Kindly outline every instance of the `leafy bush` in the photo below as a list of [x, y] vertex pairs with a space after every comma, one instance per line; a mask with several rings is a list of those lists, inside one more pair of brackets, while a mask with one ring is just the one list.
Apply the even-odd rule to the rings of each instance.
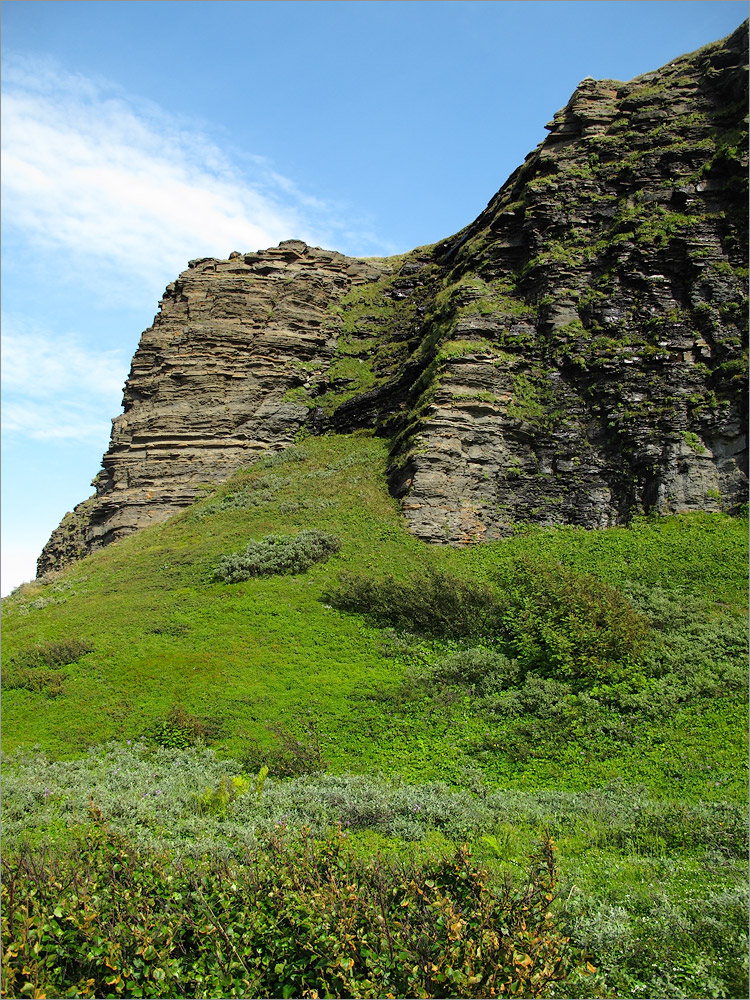
[[340, 542], [337, 537], [315, 529], [301, 531], [297, 536], [270, 535], [249, 544], [244, 551], [224, 557], [214, 571], [214, 578], [227, 583], [236, 583], [258, 576], [278, 574], [302, 573], [315, 563], [323, 561], [339, 550]]
[[562, 679], [581, 681], [600, 681], [621, 673], [635, 661], [649, 630], [647, 621], [632, 605], [624, 594], [593, 576], [556, 564], [534, 563], [523, 557], [516, 560], [498, 581], [504, 586], [507, 602], [503, 623], [506, 634], [525, 669], [535, 669]]
[[495, 588], [459, 578], [432, 567], [401, 582], [391, 576], [381, 579], [349, 575], [342, 578], [323, 598], [339, 609], [363, 613], [379, 623], [398, 629], [447, 638], [494, 638], [502, 640], [519, 660], [522, 671], [535, 670], [564, 679], [590, 683], [619, 675], [635, 661], [648, 631], [648, 623], [623, 593], [590, 575], [556, 564], [535, 563], [519, 557], [495, 575]]
[[310, 716], [295, 728], [303, 730], [299, 735], [295, 735], [282, 723], [273, 724], [267, 728], [274, 738], [274, 745], [269, 749], [263, 747], [256, 741], [251, 741], [241, 763], [248, 769], [256, 772], [263, 767], [273, 776], [280, 778], [292, 777], [326, 771], [326, 764], [321, 749], [319, 735], [315, 721]]
[[76, 639], [57, 642], [52, 641], [36, 645], [20, 651], [11, 657], [11, 662], [14, 666], [27, 668], [48, 667], [67, 665], [77, 662], [82, 656], [92, 651], [93, 647], [88, 642]]
[[221, 724], [220, 720], [197, 717], [180, 705], [176, 705], [171, 708], [166, 716], [157, 720], [146, 729], [144, 736], [157, 745], [166, 748], [184, 749], [202, 742], [204, 743], [217, 736], [221, 730]]
[[319, 844], [307, 836], [294, 840], [275, 835], [250, 859], [230, 866], [212, 859], [177, 866], [166, 852], [142, 851], [108, 828], [93, 805], [89, 824], [69, 849], [34, 851], [26, 844], [4, 854], [2, 876], [3, 984], [7, 996], [228, 997], [484, 997], [496, 994], [539, 997], [583, 965], [583, 958], [556, 929], [550, 909], [558, 881], [552, 841], [545, 836], [524, 881], [489, 889], [487, 873], [472, 861], [467, 847], [426, 864], [363, 860], [347, 847], [346, 835], [340, 832]]
[[431, 669], [423, 674], [423, 682], [450, 685], [456, 684], [467, 687], [480, 696], [491, 694], [504, 689], [517, 682], [519, 674], [518, 662], [509, 658], [499, 651], [482, 647], [474, 647], [461, 650], [439, 659]]
[[91, 651], [93, 647], [85, 641], [73, 639], [59, 642], [47, 642], [21, 650], [10, 658], [10, 663], [2, 668], [2, 685], [7, 689], [24, 689], [38, 693], [43, 693], [50, 697], [56, 697], [64, 693], [64, 673], [51, 668], [75, 663], [84, 655]]
[[324, 596], [324, 600], [340, 609], [365, 614], [377, 622], [401, 630], [455, 638], [487, 636], [497, 632], [501, 618], [501, 610], [494, 592], [488, 587], [461, 579], [439, 569], [428, 568], [404, 581], [398, 581], [392, 575], [379, 579], [346, 574]]

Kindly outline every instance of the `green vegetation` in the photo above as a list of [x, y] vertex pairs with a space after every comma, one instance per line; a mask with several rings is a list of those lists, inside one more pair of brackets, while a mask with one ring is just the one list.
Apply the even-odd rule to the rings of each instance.
[[[8, 995], [149, 996], [334, 995], [488, 995], [489, 972], [469, 946], [503, 914], [508, 933], [482, 945], [519, 996], [741, 996], [746, 989], [746, 522], [719, 514], [637, 519], [629, 527], [601, 531], [525, 528], [507, 540], [460, 549], [426, 546], [410, 535], [384, 485], [385, 442], [359, 434], [318, 438], [260, 460], [185, 512], [14, 594], [4, 601], [3, 720], [4, 879], [4, 907]], [[214, 578], [216, 565], [257, 538], [256, 571], [306, 537], [328, 539], [325, 561], [288, 565], [231, 584]], [[552, 869], [529, 861], [542, 830], [558, 847]], [[534, 939], [519, 939], [518, 904], [538, 914]], [[75, 878], [85, 859], [98, 892]], [[439, 881], [458, 864], [466, 875], [450, 887]], [[389, 875], [378, 899], [377, 865]]]
[[[745, 189], [743, 107], [674, 113], [674, 88], [694, 86], [691, 57], [683, 57], [648, 82], [629, 84], [607, 132], [588, 134], [583, 155], [531, 155], [475, 225], [443, 244], [372, 261], [377, 280], [358, 284], [331, 305], [323, 325], [336, 344], [331, 362], [291, 362], [298, 377], [283, 401], [330, 415], [353, 397], [376, 390], [399, 392], [378, 440], [368, 432], [310, 438], [258, 460], [179, 515], [21, 589], [3, 602], [3, 996], [134, 997], [743, 997], [748, 995], [747, 646], [747, 520], [718, 513], [635, 518], [628, 526], [601, 531], [516, 525], [506, 540], [461, 548], [427, 546], [411, 535], [385, 486], [387, 465], [405, 464], [436, 401], [502, 404], [519, 434], [555, 432], [580, 419], [564, 394], [568, 377], [626, 455], [646, 425], [701, 455], [707, 431], [746, 375], [746, 265], [731, 212], [709, 215], [698, 197], [704, 189], [736, 200]], [[680, 391], [663, 387], [671, 344], [686, 355]], [[484, 391], [456, 375], [477, 363], [498, 379]], [[666, 109], [647, 142], [638, 115]], [[533, 463], [510, 457], [506, 476], [530, 475]], [[639, 375], [637, 392], [619, 390], [626, 363]], [[661, 282], [684, 268], [691, 295]], [[682, 296], [684, 304], [660, 310], [667, 294]], [[404, 370], [422, 372], [406, 394]]]
[[54, 877], [50, 879], [50, 861], [24, 846], [9, 853], [3, 862], [3, 937], [10, 945], [2, 956], [5, 994], [14, 996], [263, 997], [488, 996], [508, 991], [533, 998], [545, 994], [550, 984], [565, 980], [584, 961], [553, 924], [549, 907], [557, 882], [552, 841], [545, 838], [524, 886], [488, 889], [486, 872], [473, 863], [466, 848], [458, 848], [453, 856], [424, 863], [381, 863], [363, 858], [349, 848], [344, 832], [317, 843], [309, 836], [287, 839], [281, 829], [248, 862], [227, 864], [216, 858], [176, 867], [168, 853], [144, 852], [108, 830], [99, 812], [92, 807], [94, 823], [54, 858]]
[[[431, 263], [431, 247], [423, 247], [409, 254], [381, 260], [387, 267], [386, 273], [375, 281], [355, 286], [344, 296], [330, 304], [329, 309], [337, 336], [334, 356], [328, 371], [328, 388], [305, 405], [320, 406], [328, 415], [348, 399], [383, 384], [392, 378], [417, 345], [421, 325], [417, 309], [424, 293], [420, 288], [406, 295], [399, 291], [400, 269], [408, 260], [420, 263], [420, 283], [435, 273], [435, 265]], [[305, 401], [296, 395], [292, 401]]]
[[315, 563], [323, 561], [341, 548], [338, 538], [315, 529], [302, 531], [295, 536], [279, 535], [268, 535], [257, 541], [250, 542], [244, 550], [223, 557], [214, 571], [214, 578], [229, 583], [241, 582], [259, 576], [301, 573], [307, 570]]

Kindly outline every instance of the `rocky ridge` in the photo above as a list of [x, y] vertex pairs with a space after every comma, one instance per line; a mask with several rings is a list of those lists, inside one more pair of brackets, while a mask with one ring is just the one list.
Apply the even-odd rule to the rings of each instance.
[[734, 509], [747, 499], [747, 207], [747, 25], [728, 38], [628, 83], [585, 79], [548, 127], [549, 133], [470, 226], [449, 240], [392, 259], [358, 260], [291, 240], [267, 251], [194, 261], [166, 291], [153, 325], [141, 337], [93, 496], [65, 517], [39, 558], [38, 572], [51, 570], [186, 507], [204, 483], [221, 482], [264, 450], [286, 447], [299, 434], [368, 428], [393, 440], [389, 481], [414, 532], [427, 540], [459, 543], [501, 537], [520, 521], [605, 527], [649, 510]]

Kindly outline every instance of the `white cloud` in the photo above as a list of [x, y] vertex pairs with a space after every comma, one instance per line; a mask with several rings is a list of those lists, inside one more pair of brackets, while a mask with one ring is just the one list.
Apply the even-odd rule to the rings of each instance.
[[[23, 234], [24, 239], [45, 250], [64, 249], [93, 268], [95, 282], [101, 270], [116, 269], [121, 275], [161, 287], [184, 268], [191, 257], [214, 255], [224, 257], [232, 250], [256, 250], [295, 236], [322, 245], [353, 236], [341, 210], [303, 193], [262, 156], [242, 154], [242, 169], [192, 123], [179, 122], [148, 102], [137, 101], [107, 82], [95, 81], [34, 61], [10, 57], [4, 67], [3, 127], [2, 132], [4, 225]], [[359, 238], [369, 253], [378, 252], [377, 242], [363, 232]]]
[[111, 351], [93, 353], [80, 344], [72, 335], [57, 335], [53, 338], [37, 331], [32, 332], [12, 320], [3, 318], [2, 377], [4, 392], [21, 392], [26, 395], [40, 398], [71, 389], [91, 395], [107, 397], [122, 391], [127, 369], [121, 352]]
[[107, 443], [109, 431], [109, 415], [120, 411], [123, 386], [127, 373], [127, 365], [121, 353], [116, 351], [96, 351], [88, 349], [74, 336], [45, 333], [4, 317], [2, 344], [3, 433], [23, 436], [40, 441], [76, 440]]
[[80, 443], [107, 443], [109, 422], [104, 417], [104, 411], [94, 406], [67, 401], [43, 403], [27, 401], [12, 400], [3, 402], [3, 434], [16, 434], [39, 441], [58, 442], [68, 440]]

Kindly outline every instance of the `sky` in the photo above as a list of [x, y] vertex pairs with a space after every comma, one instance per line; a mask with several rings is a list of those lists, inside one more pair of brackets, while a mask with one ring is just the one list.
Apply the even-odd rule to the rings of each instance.
[[163, 290], [194, 258], [267, 248], [291, 237], [356, 256], [395, 254], [448, 237], [474, 219], [522, 160], [546, 135], [544, 127], [585, 76], [628, 80], [731, 33], [748, 14], [745, 0], [521, 0], [302, 0], [55, 2], [7, 0], [0, 5], [2, 76], [2, 595], [35, 575], [36, 557], [64, 514], [91, 494], [139, 336], [152, 322]]

